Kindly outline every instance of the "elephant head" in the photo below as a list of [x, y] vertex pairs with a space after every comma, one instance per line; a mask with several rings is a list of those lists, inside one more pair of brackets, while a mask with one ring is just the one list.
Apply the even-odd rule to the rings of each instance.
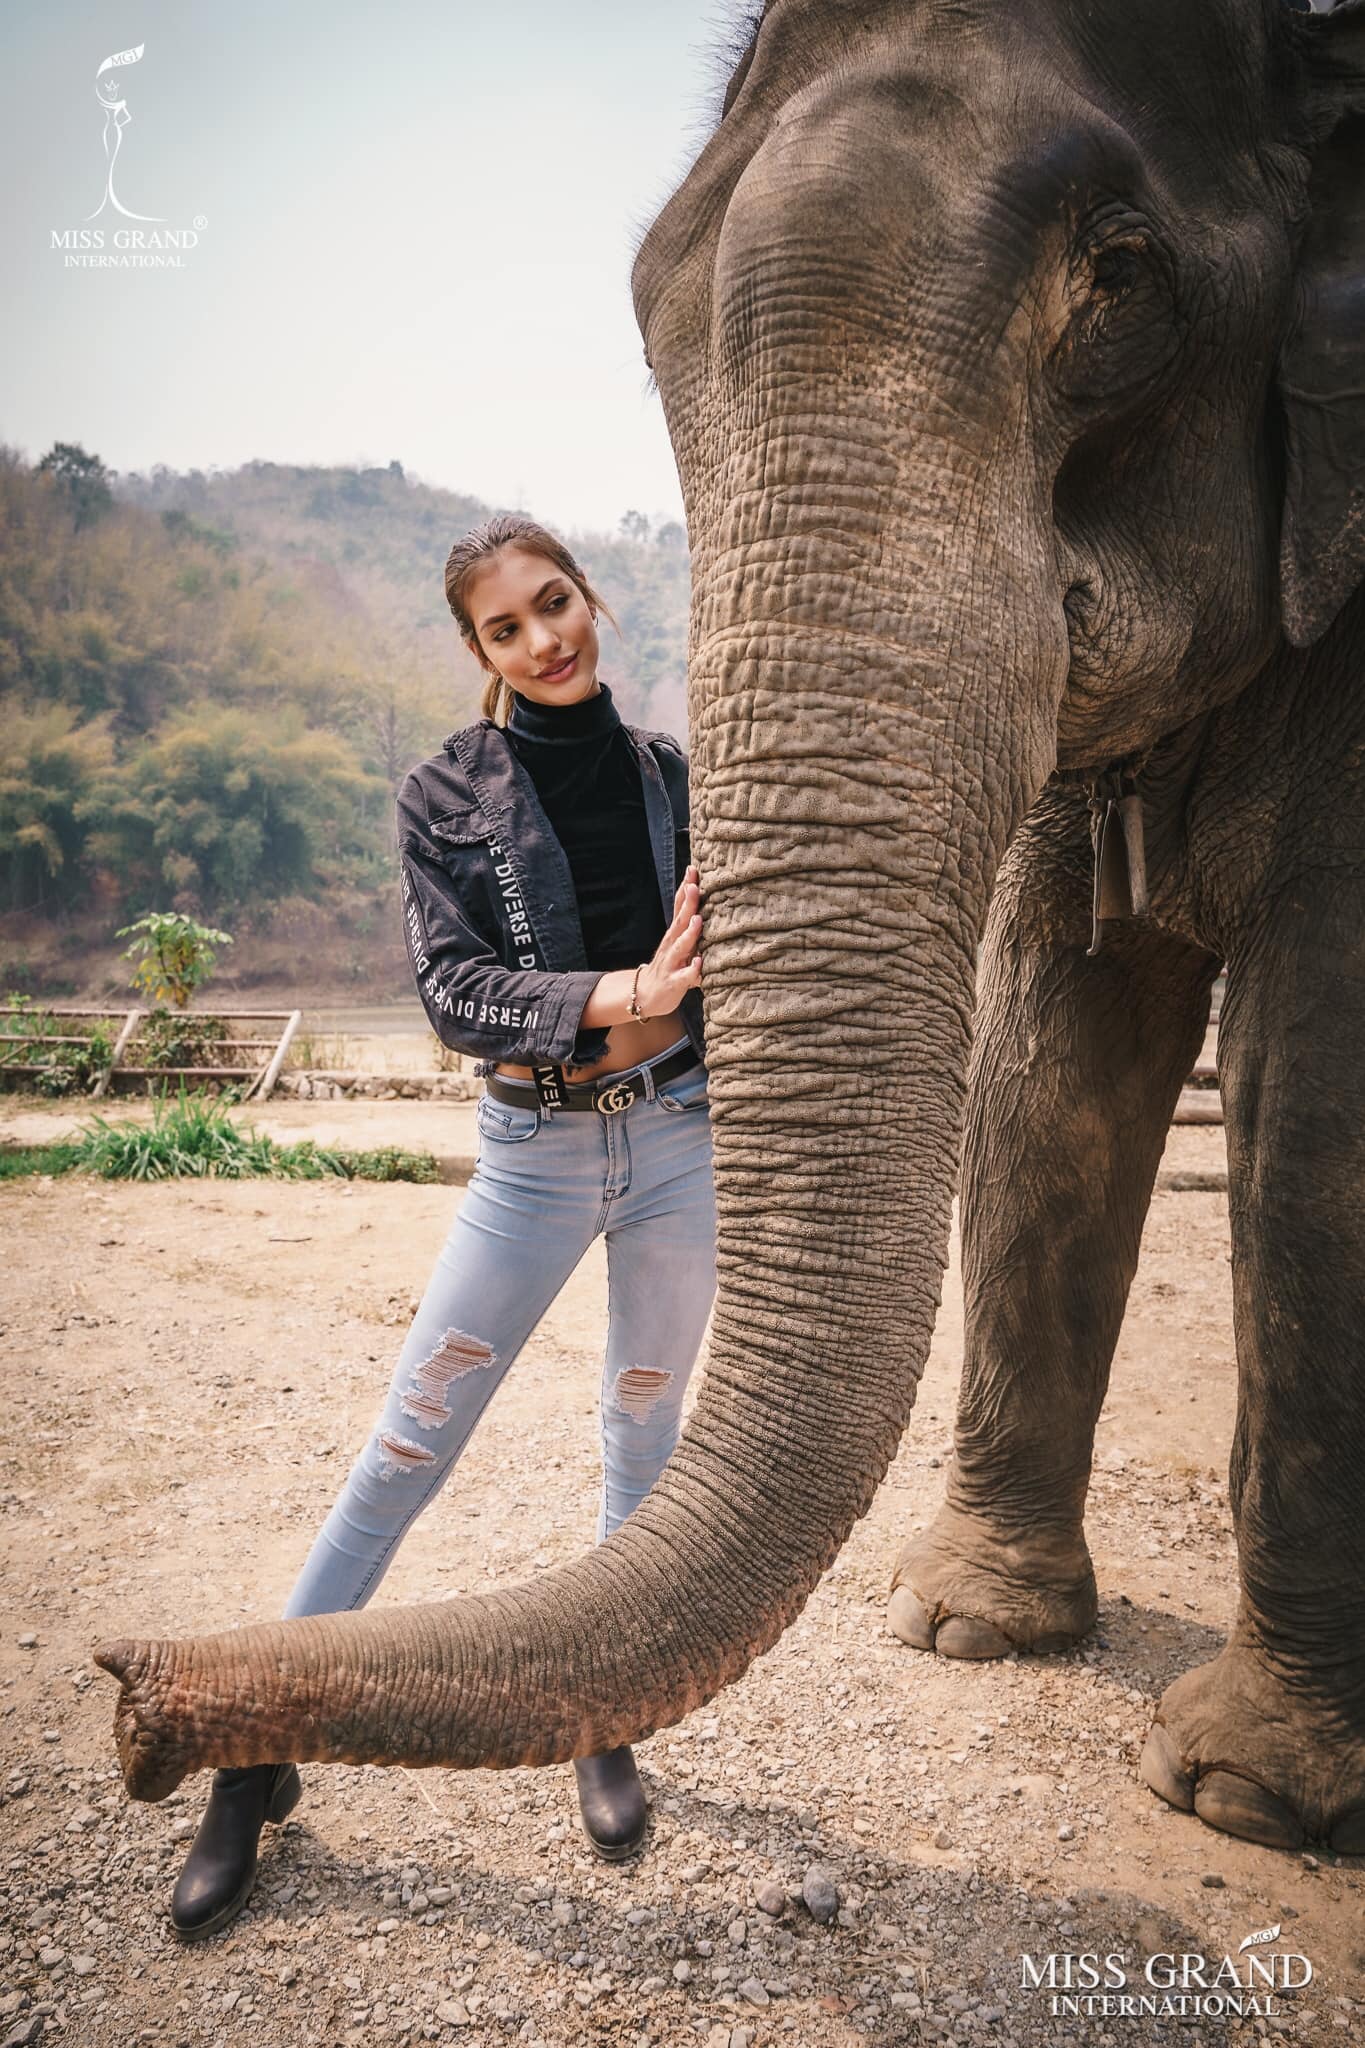
[[705, 890], [707, 1007], [720, 1222], [719, 1285], [709, 1366], [690, 1425], [659, 1484], [622, 1529], [580, 1560], [477, 1599], [263, 1625], [209, 1638], [106, 1646], [98, 1660], [123, 1681], [115, 1722], [129, 1789], [156, 1798], [196, 1766], [289, 1758], [471, 1766], [545, 1763], [639, 1739], [710, 1697], [781, 1636], [871, 1500], [909, 1419], [938, 1304], [957, 1163], [978, 939], [1002, 850], [1054, 767], [1097, 768], [1140, 751], [1247, 684], [1287, 633], [1300, 643], [1325, 633], [1363, 570], [1361, 309], [1365, 0], [1321, 16], [1250, 0], [768, 0], [699, 160], [643, 239], [634, 269], [635, 304], [680, 467], [694, 562], [689, 664], [696, 845]]

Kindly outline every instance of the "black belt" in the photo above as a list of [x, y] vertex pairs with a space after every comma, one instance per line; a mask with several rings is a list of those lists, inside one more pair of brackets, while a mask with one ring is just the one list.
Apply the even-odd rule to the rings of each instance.
[[[632, 1102], [646, 1098], [646, 1084], [642, 1068], [581, 1084], [568, 1084], [557, 1066], [540, 1070], [544, 1082], [515, 1082], [494, 1073], [485, 1075], [484, 1088], [494, 1099], [514, 1106], [531, 1107], [539, 1100], [542, 1105], [557, 1109], [594, 1110], [605, 1116], [625, 1111]], [[699, 1064], [698, 1055], [690, 1044], [649, 1068], [655, 1087], [677, 1078]]]

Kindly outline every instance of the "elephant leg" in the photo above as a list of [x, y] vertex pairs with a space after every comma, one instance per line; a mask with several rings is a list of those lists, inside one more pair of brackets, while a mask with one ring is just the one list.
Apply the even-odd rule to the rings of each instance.
[[1092, 1627], [1097, 1611], [1095, 1580], [1082, 1526], [1095, 1433], [1156, 1173], [1178, 1094], [1199, 1052], [1219, 961], [1209, 952], [1147, 923], [1110, 927], [1099, 955], [1089, 958], [1092, 873], [1086, 803], [1080, 791], [1053, 787], [1041, 798], [1002, 865], [982, 947], [965, 1127], [960, 1211], [966, 1316], [964, 1367], [946, 1500], [929, 1528], [906, 1543], [895, 1566], [887, 1621], [913, 1647], [971, 1659], [1067, 1648]]
[[[1361, 1489], [1365, 1458], [1365, 1204], [1365, 970], [1357, 870], [1325, 862], [1278, 892], [1275, 910], [1233, 947], [1220, 1038], [1220, 1077], [1227, 1130], [1239, 1392], [1229, 1488], [1238, 1541], [1241, 1592], [1236, 1622], [1221, 1655], [1177, 1679], [1161, 1700], [1140, 1767], [1149, 1785], [1165, 1799], [1225, 1831], [1276, 1847], [1320, 1839], [1342, 1854], [1365, 1854], [1365, 1521]], [[1355, 803], [1343, 809], [1348, 836], [1360, 814]]]

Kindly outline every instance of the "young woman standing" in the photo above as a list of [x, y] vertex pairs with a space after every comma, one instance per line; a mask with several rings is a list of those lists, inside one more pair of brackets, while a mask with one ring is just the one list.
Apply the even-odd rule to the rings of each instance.
[[[596, 1235], [606, 1235], [610, 1310], [600, 1399], [604, 1474], [596, 1536], [606, 1538], [646, 1495], [677, 1442], [683, 1397], [715, 1292], [715, 1217], [702, 1029], [699, 887], [689, 856], [686, 756], [672, 738], [624, 725], [597, 670], [599, 599], [561, 541], [527, 518], [500, 516], [456, 543], [445, 567], [446, 596], [462, 633], [488, 674], [482, 716], [409, 774], [396, 801], [409, 960], [428, 1016], [443, 1043], [479, 1059], [478, 1164], [405, 1340], [383, 1409], [311, 1551], [284, 1611], [287, 1618], [359, 1608], [373, 1595], [409, 1525], [440, 1489], [506, 1372]], [[217, 1771], [208, 1807], [172, 1898], [172, 1923], [186, 1940], [227, 1925], [250, 1896], [262, 1824], [285, 1819], [300, 1795], [294, 1764]], [[594, 1848], [611, 1859], [630, 1854], [645, 1833], [646, 1799], [629, 1746], [574, 1761], [583, 1823]]]

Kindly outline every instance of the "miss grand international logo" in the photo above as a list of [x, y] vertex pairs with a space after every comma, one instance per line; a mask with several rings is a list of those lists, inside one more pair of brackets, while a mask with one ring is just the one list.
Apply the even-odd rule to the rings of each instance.
[[1021, 1989], [1046, 1995], [1052, 2017], [1166, 2018], [1283, 2017], [1284, 2007], [1276, 2000], [1300, 1992], [1313, 1980], [1312, 1964], [1303, 1953], [1277, 1947], [1282, 1927], [1277, 1924], [1251, 1932], [1241, 1941], [1235, 1954], [1212, 1958], [1201, 1953], [1158, 1952], [1132, 1963], [1126, 1953], [1063, 1952], [1021, 1957]]
[[123, 157], [124, 135], [133, 122], [126, 95], [126, 70], [141, 61], [147, 45], [143, 44], [106, 56], [97, 68], [93, 91], [102, 114], [103, 190], [99, 202], [80, 227], [50, 229], [50, 247], [62, 254], [65, 268], [184, 269], [187, 254], [197, 248], [207, 221], [197, 214], [191, 225], [181, 226], [127, 205], [116, 184], [145, 176], [145, 165], [134, 160], [131, 170]]

